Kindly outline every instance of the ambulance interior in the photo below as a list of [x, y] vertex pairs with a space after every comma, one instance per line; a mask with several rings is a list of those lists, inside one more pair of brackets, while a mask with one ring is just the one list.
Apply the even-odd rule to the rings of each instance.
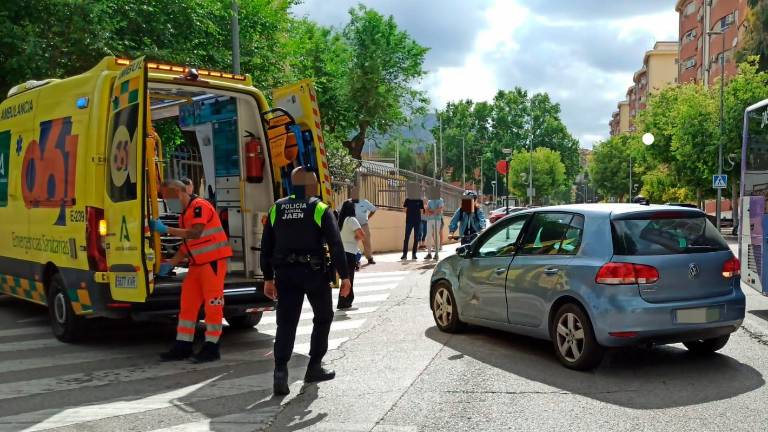
[[[264, 221], [274, 198], [263, 128], [258, 105], [252, 96], [222, 91], [214, 93], [209, 89], [149, 82], [150, 109], [153, 127], [178, 127], [183, 137], [182, 147], [190, 151], [186, 153], [171, 149], [162, 149], [164, 178], [187, 177], [192, 180], [194, 193], [214, 204], [229, 238], [233, 253], [228, 265], [228, 281], [262, 279], [259, 261], [259, 250]], [[168, 226], [178, 226], [178, 214], [183, 211], [167, 190], [159, 188], [161, 218]], [[163, 259], [169, 259], [183, 242], [179, 239], [165, 236], [161, 239]], [[261, 176], [256, 176], [246, 167], [246, 147], [252, 157], [260, 155], [262, 163]], [[184, 268], [177, 267], [167, 275], [162, 275], [159, 282], [180, 282], [186, 272]], [[254, 154], [255, 146], [261, 151]], [[189, 159], [188, 154], [196, 156]]]

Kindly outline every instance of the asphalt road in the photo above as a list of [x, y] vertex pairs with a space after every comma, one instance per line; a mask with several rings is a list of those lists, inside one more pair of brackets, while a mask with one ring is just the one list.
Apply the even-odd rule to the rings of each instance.
[[460, 335], [441, 334], [434, 326], [427, 301], [431, 265], [420, 263], [397, 264], [392, 257], [358, 273], [356, 310], [337, 314], [331, 334], [331, 350], [325, 360], [339, 373], [335, 381], [310, 385], [302, 385], [312, 313], [302, 316], [296, 353], [291, 363], [291, 394], [283, 399], [271, 397], [271, 347], [275, 316], [268, 314], [254, 331], [224, 331], [222, 361], [204, 365], [180, 363], [160, 364], [155, 357], [173, 338], [173, 324], [104, 321], [95, 324], [91, 339], [83, 345], [63, 345], [50, 336], [44, 310], [7, 298], [0, 299], [0, 431], [252, 431], [257, 430], [388, 431], [629, 430], [688, 431], [731, 430], [762, 431], [768, 429], [767, 393], [764, 377], [768, 370], [768, 299], [747, 290], [749, 311], [744, 325], [718, 355], [702, 358], [690, 355], [681, 345], [611, 351], [599, 369], [586, 373], [567, 370], [556, 362], [550, 343], [475, 327]]

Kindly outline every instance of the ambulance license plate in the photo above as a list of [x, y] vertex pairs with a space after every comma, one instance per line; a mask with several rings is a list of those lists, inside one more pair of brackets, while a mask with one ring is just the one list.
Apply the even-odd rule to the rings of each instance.
[[115, 284], [116, 288], [136, 288], [136, 273], [130, 273], [126, 274], [116, 274]]

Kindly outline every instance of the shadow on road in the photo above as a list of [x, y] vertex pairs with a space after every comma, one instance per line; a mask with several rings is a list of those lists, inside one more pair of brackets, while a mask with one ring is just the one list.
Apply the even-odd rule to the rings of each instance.
[[655, 409], [687, 406], [731, 398], [754, 390], [766, 384], [763, 377], [757, 370], [726, 355], [696, 356], [684, 349], [673, 346], [664, 346], [652, 348], [632, 348], [609, 351], [600, 367], [590, 372], [579, 372], [564, 368], [556, 359], [550, 342], [478, 327], [471, 327], [462, 334], [451, 335], [441, 332], [434, 326], [425, 331], [426, 336], [460, 353], [449, 358], [454, 361], [459, 360], [466, 356], [515, 375], [572, 393], [619, 406], [637, 409]]
[[757, 317], [766, 321], [768, 321], [768, 310], [750, 310], [749, 313]]

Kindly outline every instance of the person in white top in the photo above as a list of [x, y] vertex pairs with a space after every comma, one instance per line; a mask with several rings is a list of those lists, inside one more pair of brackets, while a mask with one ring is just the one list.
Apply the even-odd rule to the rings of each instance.
[[[343, 203], [339, 212], [338, 219], [341, 237], [345, 252], [347, 265], [350, 270], [350, 275], [349, 277], [353, 288], [354, 284], [354, 270], [357, 259], [357, 255], [359, 252], [358, 241], [365, 239], [365, 234], [358, 220], [355, 215], [355, 204], [352, 200], [348, 200]], [[352, 287], [348, 296], [343, 297], [339, 294], [337, 309], [346, 309], [351, 308], [354, 297], [354, 292]]]
[[366, 199], [352, 199], [355, 207], [355, 215], [366, 237], [362, 241], [364, 254], [369, 264], [375, 264], [372, 253], [370, 228], [369, 227], [369, 220], [375, 213], [377, 209], [371, 202]]

